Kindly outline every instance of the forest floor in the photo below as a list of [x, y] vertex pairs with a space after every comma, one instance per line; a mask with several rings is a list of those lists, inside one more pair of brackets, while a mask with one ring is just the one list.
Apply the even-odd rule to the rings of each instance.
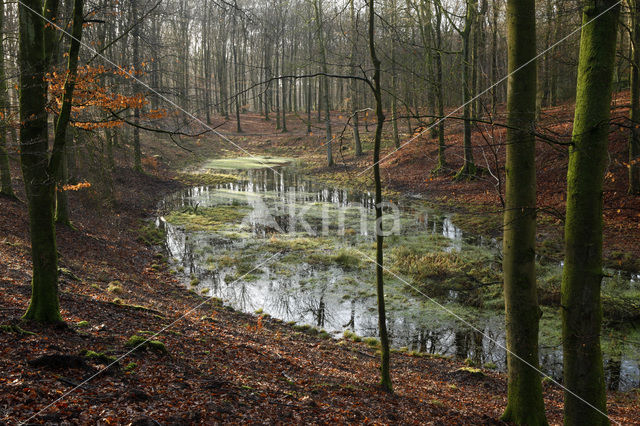
[[[170, 178], [175, 170], [213, 155], [240, 155], [229, 148], [225, 152], [214, 138], [181, 142], [194, 152], [189, 153], [167, 143], [145, 146], [147, 174], [139, 175], [120, 167], [115, 174], [113, 201], [107, 203], [97, 186], [70, 194], [74, 229], [58, 229], [61, 274], [60, 298], [65, 326], [43, 326], [19, 320], [29, 301], [31, 265], [26, 204], [0, 197], [0, 349], [0, 423], [100, 424], [180, 424], [226, 422], [241, 423], [365, 423], [452, 424], [501, 424], [499, 418], [506, 402], [506, 375], [489, 370], [467, 369], [464, 363], [445, 358], [396, 353], [391, 357], [395, 394], [385, 393], [378, 385], [378, 359], [375, 348], [348, 340], [335, 341], [311, 335], [263, 315], [241, 314], [186, 289], [173, 275], [160, 248], [152, 246], [155, 236], [148, 222], [162, 196], [180, 188], [180, 184]], [[431, 176], [434, 142], [421, 140], [382, 164], [389, 190], [427, 194], [431, 199], [458, 208], [497, 214], [497, 198], [486, 181], [452, 183], [449, 177]], [[336, 153], [337, 166], [330, 170], [322, 166], [323, 149], [308, 153], [322, 141], [322, 136], [306, 137], [302, 121], [291, 120], [291, 133], [282, 135], [258, 117], [245, 119], [246, 134], [233, 135], [233, 140], [250, 151], [273, 152], [304, 158], [306, 170], [328, 180], [345, 181], [370, 160], [367, 156], [358, 159]], [[609, 412], [613, 422], [637, 425], [640, 418], [639, 392], [609, 393]], [[557, 207], [562, 199], [561, 164], [564, 153], [554, 150], [542, 154], [554, 171], [557, 187], [546, 184], [547, 175], [540, 176], [549, 204]], [[544, 387], [548, 419], [553, 424], [561, 424], [563, 394], [559, 387], [545, 380]], [[608, 183], [608, 212], [618, 199], [625, 200], [620, 213], [606, 216], [608, 222], [638, 206], [622, 194], [615, 181]], [[618, 220], [627, 244], [620, 247], [626, 251], [637, 251], [637, 231]], [[133, 352], [126, 344], [133, 335], [159, 342]], [[455, 149], [451, 147], [452, 169], [456, 169]], [[365, 148], [370, 149], [372, 132], [368, 132]], [[22, 181], [15, 179], [15, 189], [22, 188]], [[619, 154], [612, 154], [612, 164], [619, 160]], [[335, 129], [340, 129], [340, 117], [336, 117]], [[634, 214], [627, 219], [638, 225]]]

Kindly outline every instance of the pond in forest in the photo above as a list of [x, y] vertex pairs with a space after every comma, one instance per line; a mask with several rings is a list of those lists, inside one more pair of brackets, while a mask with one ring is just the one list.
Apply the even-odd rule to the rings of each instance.
[[[372, 193], [328, 187], [300, 176], [292, 166], [239, 171], [212, 186], [194, 186], [169, 196], [161, 203], [157, 223], [166, 230], [166, 245], [172, 264], [187, 285], [202, 294], [222, 299], [225, 304], [246, 312], [263, 312], [285, 321], [313, 326], [337, 337], [347, 330], [363, 337], [378, 336], [375, 284], [375, 215]], [[460, 358], [474, 365], [506, 370], [504, 319], [501, 289], [501, 247], [496, 240], [467, 234], [455, 225], [453, 215], [436, 211], [419, 199], [401, 198], [385, 205], [382, 228], [388, 235], [385, 239], [385, 288], [389, 332], [393, 347]], [[640, 329], [627, 326], [604, 329], [602, 341], [609, 389], [628, 390], [640, 386]], [[542, 306], [540, 357], [542, 370], [558, 380], [562, 374], [561, 325], [558, 307]], [[640, 276], [609, 270], [611, 276], [603, 284], [604, 289], [614, 295], [640, 294]], [[561, 265], [541, 259], [537, 279], [548, 289], [560, 288]]]

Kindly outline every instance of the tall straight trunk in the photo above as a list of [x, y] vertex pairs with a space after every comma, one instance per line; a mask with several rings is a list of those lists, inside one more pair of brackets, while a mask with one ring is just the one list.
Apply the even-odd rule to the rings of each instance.
[[331, 121], [329, 99], [329, 79], [326, 74], [328, 74], [328, 67], [326, 53], [326, 42], [323, 23], [322, 12], [322, 0], [315, 0], [315, 12], [318, 29], [318, 36], [322, 71], [325, 75], [321, 76], [322, 88], [322, 100], [325, 116], [326, 141], [327, 149], [327, 162], [329, 167], [333, 166], [334, 162], [332, 152], [332, 136]]
[[44, 20], [33, 11], [43, 11], [43, 6], [41, 0], [24, 0], [18, 7], [19, 20], [20, 116], [20, 157], [28, 205], [33, 269], [31, 302], [23, 318], [43, 322], [62, 322], [59, 308], [58, 285], [58, 264], [53, 211], [55, 180], [48, 171], [48, 153], [47, 114], [46, 110], [47, 88], [44, 78], [47, 68], [44, 38]]
[[[282, 81], [279, 79], [275, 79], [275, 103], [276, 125], [277, 130], [281, 129], [281, 123], [280, 108], [281, 110], [280, 101], [280, 94]], [[275, 72], [277, 78], [280, 74], [280, 63], [279, 59], [280, 57], [278, 51], [278, 47], [276, 44], [275, 51]]]
[[[284, 133], [288, 132], [286, 123], [287, 101], [287, 87], [288, 81], [285, 79], [281, 80], [282, 86], [282, 132]], [[285, 63], [285, 49], [284, 38], [283, 36], [282, 46], [281, 67], [281, 71], [282, 75], [286, 74]], [[284, 34], [284, 28], [283, 31]]]
[[265, 36], [264, 42], [265, 46], [264, 65], [265, 76], [265, 80], [267, 84], [264, 94], [264, 117], [266, 121], [270, 120], [269, 114], [271, 106], [271, 86], [272, 82], [270, 81], [271, 77], [271, 63], [270, 44], [269, 40]]
[[[438, 2], [435, 10], [436, 18], [436, 25], [435, 32], [437, 53], [435, 57], [436, 79], [436, 87], [435, 94], [437, 102], [438, 114], [439, 117], [444, 117], [444, 96], [443, 75], [442, 52], [442, 19], [441, 10]], [[440, 119], [438, 123], [438, 165], [436, 170], [439, 170], [445, 172], [447, 168], [446, 156], [445, 152], [446, 148], [445, 139], [445, 123], [443, 119]]]
[[[396, 149], [400, 148], [400, 141], [398, 129], [397, 116], [397, 86], [396, 53], [396, 48], [395, 37], [390, 36], [391, 50], [391, 93], [392, 91], [391, 100], [391, 109], [392, 131], [393, 142]], [[390, 0], [391, 16], [391, 20], [392, 32], [396, 24], [396, 4], [395, 0]]]
[[82, 35], [84, 0], [74, 0], [73, 17], [72, 38], [70, 46], [66, 80], [65, 83], [61, 109], [55, 127], [53, 148], [50, 163], [50, 168], [58, 183], [57, 193], [56, 214], [56, 221], [60, 224], [70, 226], [70, 221], [68, 203], [66, 193], [63, 189], [62, 184], [66, 183], [68, 178], [67, 167], [67, 132], [71, 116], [72, 103], [73, 99], [73, 92], [75, 88], [78, 64], [78, 57]]
[[[362, 155], [362, 147], [359, 128], [358, 99], [357, 81], [355, 79], [351, 79], [350, 83], [351, 93], [351, 101], [354, 139], [355, 147], [355, 155], [358, 156]], [[352, 35], [353, 39], [351, 44], [350, 67], [352, 76], [355, 76], [357, 72], [356, 64], [357, 46], [357, 30], [354, 0], [349, 0], [350, 10], [350, 15]]]
[[633, 124], [630, 131], [629, 142], [629, 182], [628, 193], [636, 195], [640, 195], [640, 0], [632, 0], [633, 7], [631, 16], [632, 22], [633, 51], [632, 62], [630, 69], [631, 75], [631, 107], [630, 118]]
[[[141, 157], [140, 134], [139, 124], [140, 114], [140, 108], [136, 107], [134, 110], [134, 121], [135, 125], [133, 129], [134, 166], [134, 171], [141, 173], [143, 172]], [[133, 43], [133, 66], [137, 69], [141, 66], [140, 63], [139, 47], [140, 39], [140, 34], [139, 23], [133, 27], [132, 33]], [[138, 20], [138, 0], [131, 0], [131, 22], [136, 23]], [[138, 88], [134, 80], [134, 91], [138, 89]]]
[[[493, 2], [492, 7], [492, 30], [491, 53], [491, 82], [496, 82], [498, 78], [498, 29], [497, 25], [499, 12], [499, 2]], [[494, 86], [491, 90], [491, 110], [492, 116], [495, 116], [497, 112], [498, 96], [498, 88]]]
[[374, 95], [376, 102], [376, 110], [377, 122], [375, 134], [373, 159], [374, 164], [376, 226], [376, 281], [378, 312], [378, 322], [381, 345], [381, 385], [386, 391], [392, 392], [392, 383], [390, 373], [390, 349], [387, 328], [384, 290], [383, 263], [383, 248], [384, 238], [382, 230], [382, 199], [381, 178], [379, 164], [382, 133], [385, 117], [383, 111], [381, 81], [381, 63], [376, 54], [375, 41], [375, 25], [374, 0], [369, 0], [369, 45], [372, 62], [374, 66]]
[[510, 74], [518, 70], [508, 82], [507, 109], [506, 196], [506, 206], [504, 216], [503, 257], [504, 292], [505, 301], [508, 379], [508, 402], [502, 420], [533, 426], [547, 424], [542, 393], [541, 377], [536, 369], [539, 365], [538, 344], [540, 310], [538, 305], [535, 268], [536, 220], [536, 183], [534, 130], [537, 88], [536, 60], [535, 0], [508, 0], [507, 5], [508, 54], [508, 70]]
[[205, 0], [203, 8], [204, 12], [202, 24], [203, 29], [202, 40], [203, 64], [204, 96], [206, 121], [208, 125], [212, 125], [211, 114], [211, 67], [210, 36], [210, 19], [211, 19], [209, 6], [208, 4], [208, 0]]
[[240, 99], [239, 94], [240, 90], [239, 85], [239, 75], [238, 68], [239, 66], [237, 56], [237, 28], [236, 17], [234, 13], [233, 18], [233, 31], [232, 50], [234, 66], [234, 71], [235, 105], [236, 125], [236, 129], [238, 133], [242, 132], [240, 113]]
[[[306, 89], [306, 103], [307, 123], [306, 130], [307, 134], [311, 134], [312, 132], [311, 124], [312, 116], [311, 112], [312, 108], [313, 99], [312, 94], [312, 83], [310, 78], [305, 79]], [[307, 33], [307, 40], [308, 44], [309, 52], [311, 52], [311, 32], [310, 29]], [[308, 69], [307, 73], [311, 73], [311, 69]]]
[[322, 103], [323, 95], [323, 81], [321, 77], [317, 79], [318, 84], [317, 87], [317, 97], [316, 101], [317, 107], [317, 122], [320, 123], [324, 120], [322, 120], [323, 101]]
[[477, 0], [467, 0], [466, 5], [467, 9], [465, 19], [464, 28], [462, 32], [463, 50], [463, 71], [462, 80], [464, 109], [463, 107], [464, 129], [463, 147], [464, 157], [464, 163], [462, 167], [455, 176], [456, 179], [464, 179], [472, 177], [476, 174], [476, 168], [473, 157], [473, 152], [471, 136], [472, 96], [472, 73], [474, 73], [471, 41], [477, 8]]
[[[602, 261], [603, 199], [602, 195], [604, 174], [608, 159], [607, 153], [612, 81], [616, 49], [616, 41], [619, 7], [614, 0], [588, 0], [584, 7], [579, 59], [575, 113], [572, 142], [569, 152], [565, 230], [565, 259], [562, 282], [562, 308], [564, 385], [573, 392], [565, 392], [565, 425], [609, 425], [606, 413], [606, 393], [600, 339], [602, 315], [601, 299]], [[596, 411], [582, 400], [597, 408], [601, 412]], [[597, 22], [587, 23], [597, 17]]]
[[[0, 125], [0, 194], [13, 198], [15, 197], [12, 187], [7, 147], [8, 115], [8, 110], [7, 108], [9, 104], [7, 88], [4, 57], [5, 57], [3, 40], [0, 40], [0, 112], [2, 115]], [[0, 1], [0, 35], [5, 35], [4, 22], [5, 17], [4, 12], [4, 3]]]

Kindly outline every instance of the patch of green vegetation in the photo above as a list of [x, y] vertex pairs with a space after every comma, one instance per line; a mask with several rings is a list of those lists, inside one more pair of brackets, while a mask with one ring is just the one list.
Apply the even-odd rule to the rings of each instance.
[[486, 369], [490, 369], [492, 370], [497, 369], [497, 365], [495, 363], [491, 362], [486, 362], [483, 367]]
[[437, 407], [443, 407], [446, 405], [441, 401], [436, 399], [432, 399], [429, 401], [429, 405], [430, 404]]
[[238, 224], [252, 209], [247, 206], [217, 206], [211, 207], [172, 212], [165, 218], [168, 222], [182, 227], [188, 231], [217, 231], [228, 230], [230, 224]]
[[242, 179], [238, 176], [229, 174], [213, 173], [181, 173], [176, 176], [177, 180], [187, 185], [191, 185], [214, 186], [237, 182]]
[[129, 362], [124, 368], [124, 371], [129, 372], [137, 368], [137, 363], [133, 362]]
[[123, 292], [123, 288], [122, 287], [118, 281], [114, 281], [110, 283], [109, 284], [107, 288], [107, 292], [116, 294], [120, 294]]
[[83, 327], [87, 327], [89, 326], [89, 322], [85, 320], [81, 320], [83, 321], [80, 321], [75, 324], [77, 328], [78, 327], [83, 328]]
[[13, 324], [11, 325], [0, 325], [0, 330], [9, 333], [14, 333], [24, 335], [36, 335], [36, 333], [29, 331], [23, 329], [17, 325]]
[[293, 329], [300, 332], [305, 332], [305, 333], [312, 329], [312, 326], [311, 326], [307, 324], [296, 324], [292, 326]]
[[360, 342], [362, 341], [362, 337], [359, 336], [355, 333], [347, 329], [343, 331], [343, 337], [348, 340], [350, 340], [354, 342]]
[[334, 255], [332, 260], [339, 265], [345, 269], [353, 269], [357, 268], [361, 266], [361, 257], [363, 256], [354, 250], [344, 249], [340, 249], [338, 253]]
[[128, 341], [125, 344], [126, 347], [131, 348], [138, 350], [143, 349], [150, 349], [162, 353], [166, 353], [167, 351], [166, 346], [161, 342], [157, 340], [148, 340], [145, 338], [136, 334], [130, 337]]
[[486, 375], [481, 369], [467, 366], [468, 367], [462, 367], [455, 370], [455, 373], [462, 373], [470, 375], [474, 377], [481, 378], [487, 377], [486, 376]]
[[380, 342], [377, 338], [373, 337], [366, 337], [362, 339], [364, 343], [365, 343], [369, 346], [375, 348], [380, 347]]
[[325, 330], [320, 330], [320, 333], [319, 331], [318, 336], [319, 338], [328, 340], [331, 339], [332, 336]]
[[294, 161], [292, 158], [264, 156], [253, 156], [251, 157], [246, 157], [226, 158], [209, 160], [204, 166], [205, 169], [221, 170], [245, 170], [278, 167]]
[[150, 222], [142, 224], [137, 230], [138, 236], [138, 241], [139, 241], [149, 246], [158, 246], [163, 244], [166, 239], [166, 235], [164, 230], [156, 227], [153, 223]]
[[101, 352], [96, 352], [91, 350], [87, 350], [83, 352], [83, 356], [88, 359], [92, 360], [105, 365], [109, 365], [115, 362], [118, 359], [114, 356], [107, 355]]

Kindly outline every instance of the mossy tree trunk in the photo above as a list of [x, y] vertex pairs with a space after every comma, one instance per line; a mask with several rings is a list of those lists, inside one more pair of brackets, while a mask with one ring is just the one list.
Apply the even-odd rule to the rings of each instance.
[[386, 314], [384, 293], [383, 264], [383, 242], [384, 238], [382, 230], [382, 190], [379, 164], [382, 133], [385, 117], [383, 111], [381, 81], [381, 63], [377, 56], [375, 46], [375, 15], [374, 0], [369, 0], [369, 45], [372, 62], [374, 66], [374, 95], [376, 103], [376, 113], [377, 121], [374, 144], [373, 164], [375, 185], [376, 235], [376, 279], [378, 314], [378, 321], [381, 345], [381, 385], [386, 391], [392, 392], [392, 383], [390, 373], [390, 348], [386, 322]]
[[48, 158], [47, 112], [45, 108], [47, 99], [47, 85], [44, 79], [48, 67], [45, 53], [44, 22], [42, 18], [32, 11], [43, 11], [43, 6], [41, 0], [24, 0], [18, 7], [19, 15], [20, 119], [21, 127], [20, 136], [21, 164], [25, 185], [29, 214], [33, 269], [31, 302], [23, 318], [43, 322], [61, 322], [58, 293], [58, 266], [54, 221], [54, 201], [55, 179], [48, 171]]
[[630, 69], [631, 77], [631, 105], [630, 118], [632, 122], [632, 127], [630, 131], [629, 144], [629, 185], [628, 190], [630, 194], [640, 195], [640, 0], [631, 0], [632, 38], [633, 57]]
[[[0, 112], [2, 115], [0, 125], [0, 194], [13, 198], [15, 197], [12, 186], [7, 147], [8, 115], [8, 97], [5, 73], [4, 52], [4, 44], [0, 39]], [[4, 24], [4, 3], [0, 1], [0, 34], [5, 35]]]
[[[616, 39], [619, 8], [615, 0], [588, 0], [584, 7], [578, 71], [577, 90], [572, 142], [569, 155], [567, 198], [565, 229], [565, 259], [562, 283], [562, 309], [564, 385], [572, 392], [565, 392], [565, 425], [603, 425], [610, 424], [606, 414], [606, 395], [600, 339], [602, 315], [601, 301], [602, 261], [602, 243], [603, 179], [608, 157], [607, 152], [612, 81], [616, 49]], [[597, 409], [590, 407], [585, 401]]]
[[540, 312], [537, 299], [535, 265], [536, 201], [535, 138], [533, 134], [535, 123], [536, 97], [536, 55], [535, 0], [508, 0], [507, 5], [508, 54], [509, 74], [524, 66], [509, 78], [507, 100], [508, 116], [506, 172], [506, 206], [504, 216], [503, 259], [504, 289], [505, 300], [508, 378], [508, 402], [502, 420], [533, 426], [547, 424], [542, 394], [541, 377], [536, 369], [539, 365], [538, 350], [538, 340]]
[[[44, 79], [55, 47], [51, 42], [54, 34], [45, 31], [43, 19], [31, 10], [39, 11], [44, 9], [41, 0], [28, 0], [19, 5], [19, 20], [20, 114], [21, 130], [20, 135], [21, 165], [24, 178], [29, 212], [33, 270], [31, 302], [23, 318], [36, 321], [52, 323], [61, 321], [58, 292], [58, 263], [54, 221], [54, 214], [56, 179], [61, 169], [66, 138], [66, 130], [70, 115], [82, 26], [83, 0], [74, 0], [74, 17], [72, 33], [76, 39], [72, 40], [69, 55], [69, 72], [65, 82], [62, 106], [56, 125], [53, 148], [50, 156], [47, 129], [47, 85]], [[46, 2], [44, 15], [56, 16], [58, 2]], [[51, 3], [56, 3], [54, 9], [48, 9]]]

